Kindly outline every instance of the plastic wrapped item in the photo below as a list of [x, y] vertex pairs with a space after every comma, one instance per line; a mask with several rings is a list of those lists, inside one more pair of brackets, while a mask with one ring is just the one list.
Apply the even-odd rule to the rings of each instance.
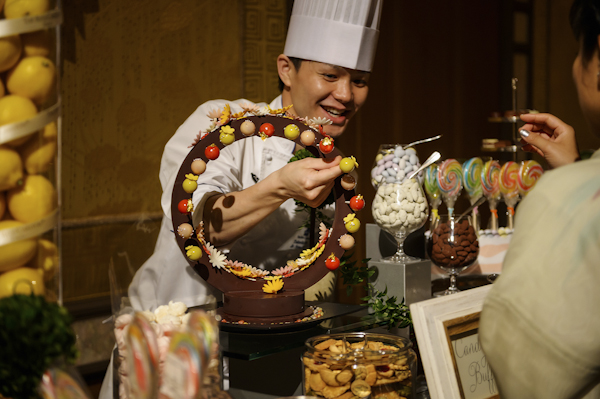
[[60, 97], [58, 72], [59, 68], [59, 26], [62, 20], [61, 9], [51, 1], [28, 2], [14, 1], [5, 3], [0, 21], [0, 150], [0, 298], [17, 293], [44, 295], [49, 301], [60, 302], [60, 231], [59, 227], [60, 185]]
[[389, 335], [369, 333], [349, 333], [341, 334], [323, 335], [311, 338], [306, 343], [306, 351], [302, 357], [303, 369], [304, 394], [319, 397], [331, 398], [335, 397], [348, 398], [358, 397], [375, 399], [390, 398], [415, 398], [414, 393], [416, 370], [416, 355], [412, 348], [412, 343], [406, 338]]

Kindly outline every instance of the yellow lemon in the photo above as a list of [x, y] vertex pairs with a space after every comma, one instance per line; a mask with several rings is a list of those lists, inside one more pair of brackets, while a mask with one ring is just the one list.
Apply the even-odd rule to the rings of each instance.
[[4, 273], [0, 275], [0, 298], [10, 296], [16, 294], [31, 295], [29, 294], [44, 295], [43, 273], [38, 269], [34, 269], [26, 267], [22, 267]]
[[58, 256], [58, 248], [53, 242], [46, 239], [40, 239], [38, 242], [38, 246], [37, 257], [31, 262], [33, 267], [37, 268], [43, 271], [45, 281], [51, 280], [55, 275], [58, 270], [59, 259]]
[[30, 99], [16, 95], [6, 95], [0, 99], [0, 126], [29, 119], [33, 117], [37, 114], [37, 109], [34, 103]]
[[16, 187], [22, 182], [23, 176], [23, 167], [21, 158], [15, 150], [5, 145], [0, 145], [0, 191], [7, 190]]
[[[36, 253], [37, 247], [37, 240], [33, 238], [32, 239], [22, 240], [4, 245], [0, 247], [0, 272], [11, 270], [23, 266], [33, 258]], [[0, 221], [0, 231], [11, 228], [22, 226], [24, 223], [12, 220], [6, 220], [4, 221]]]
[[21, 34], [21, 39], [23, 47], [23, 52], [24, 56], [41, 56], [48, 57], [51, 53], [53, 48], [53, 44], [55, 40], [53, 33], [49, 30], [40, 30], [38, 31]]
[[22, 50], [22, 44], [21, 39], [19, 35], [13, 35], [0, 38], [0, 72], [6, 71], [13, 67], [18, 61], [20, 57]]
[[0, 218], [1, 220], [4, 215], [5, 210], [6, 212], [6, 198], [4, 192], [0, 192]]
[[14, 94], [31, 99], [35, 103], [39, 105], [43, 104], [50, 96], [54, 91], [56, 80], [56, 69], [54, 63], [48, 58], [41, 56], [32, 56], [24, 58], [13, 68], [8, 72], [6, 80], [6, 87], [9, 93]]
[[7, 202], [8, 208], [13, 218], [24, 223], [31, 223], [41, 219], [51, 213], [57, 206], [56, 190], [50, 181], [41, 175], [28, 175], [25, 178], [22, 186], [9, 190], [7, 194]]
[[[34, 103], [30, 99], [15, 95], [6, 95], [0, 99], [0, 126], [3, 125], [17, 122], [29, 119], [33, 117], [37, 114], [37, 109]], [[29, 135], [14, 140], [8, 143], [11, 146], [15, 147], [24, 143], [31, 136]]]
[[30, 174], [39, 174], [44, 173], [49, 170], [55, 158], [57, 147], [57, 142], [56, 138], [46, 138], [42, 132], [29, 140], [19, 148], [26, 172]]
[[30, 16], [40, 15], [46, 13], [50, 8], [50, 0], [6, 0], [4, 8], [4, 12], [6, 19], [21, 18], [25, 17]]

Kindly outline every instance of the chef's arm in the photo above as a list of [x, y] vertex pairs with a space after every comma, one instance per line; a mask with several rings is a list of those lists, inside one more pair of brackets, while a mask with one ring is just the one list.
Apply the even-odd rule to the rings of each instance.
[[307, 158], [287, 164], [254, 185], [243, 190], [226, 194], [215, 195], [206, 200], [203, 211], [203, 219], [206, 239], [217, 247], [231, 243], [249, 231], [288, 199], [293, 198], [313, 207], [320, 205], [327, 197], [333, 187], [335, 179], [342, 174], [339, 165], [341, 157], [337, 157], [330, 161], [318, 158]]

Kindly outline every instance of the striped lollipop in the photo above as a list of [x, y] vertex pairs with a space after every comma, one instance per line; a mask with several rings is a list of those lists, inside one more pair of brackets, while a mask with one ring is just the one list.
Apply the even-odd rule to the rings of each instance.
[[460, 163], [454, 159], [447, 159], [439, 166], [437, 175], [439, 187], [450, 216], [453, 214], [454, 206], [456, 200], [460, 194], [462, 187], [462, 168]]
[[496, 160], [490, 160], [485, 163], [481, 172], [482, 188], [483, 194], [488, 201], [491, 214], [491, 226], [492, 230], [498, 230], [497, 202], [501, 199], [501, 194], [499, 185], [500, 165]]
[[499, 183], [500, 190], [508, 209], [508, 227], [512, 229], [513, 225], [514, 207], [520, 199], [518, 186], [519, 164], [512, 161], [508, 161], [501, 167]]
[[437, 219], [438, 213], [438, 208], [442, 201], [440, 189], [439, 189], [437, 177], [438, 165], [434, 163], [428, 167], [425, 171], [424, 185], [425, 191], [429, 199], [429, 202], [432, 208], [432, 220]]
[[[471, 205], [475, 204], [483, 195], [481, 176], [481, 171], [483, 167], [483, 163], [482, 159], [478, 157], [473, 157], [462, 164], [463, 178], [463, 185], [469, 197]], [[478, 207], [474, 207], [472, 213], [472, 223], [476, 230], [479, 230], [478, 211]]]
[[544, 172], [542, 166], [537, 162], [533, 160], [526, 160], [521, 162], [518, 175], [518, 189], [521, 196], [524, 197], [528, 194], [535, 185], [537, 181], [541, 176]]

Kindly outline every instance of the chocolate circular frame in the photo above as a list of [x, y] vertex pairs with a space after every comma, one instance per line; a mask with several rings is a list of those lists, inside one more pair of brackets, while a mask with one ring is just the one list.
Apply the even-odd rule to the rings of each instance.
[[[195, 234], [187, 240], [176, 233], [178, 226], [184, 223], [189, 223], [196, 229], [192, 222], [192, 214], [183, 214], [179, 212], [178, 205], [181, 200], [187, 199], [191, 200], [193, 195], [184, 191], [182, 184], [185, 179], [185, 175], [191, 173], [191, 163], [197, 159], [205, 160], [207, 169], [212, 161], [205, 156], [205, 148], [214, 143], [221, 151], [225, 146], [219, 141], [220, 127], [207, 134], [207, 135], [196, 144], [188, 154], [178, 172], [174, 185], [171, 202], [171, 211], [174, 233], [179, 247], [187, 261], [200, 276], [211, 285], [225, 293], [233, 291], [257, 291], [262, 292], [262, 287], [268, 281], [261, 278], [253, 281], [240, 278], [226, 270], [213, 267], [206, 253], [197, 261], [192, 261], [187, 257], [185, 248], [189, 245], [196, 245], [202, 247]], [[339, 237], [347, 233], [343, 220], [348, 214], [355, 213], [349, 206], [348, 202], [355, 194], [355, 190], [344, 190], [341, 185], [343, 174], [335, 180], [333, 192], [335, 200], [335, 214], [332, 231], [320, 256], [307, 268], [283, 279], [284, 285], [283, 290], [305, 290], [323, 278], [329, 271], [325, 265], [325, 260], [332, 253], [340, 259], [345, 252], [338, 242]], [[318, 144], [324, 136], [319, 132], [301, 121], [285, 116], [266, 115], [262, 116], [250, 116], [232, 120], [227, 124], [235, 129], [235, 141], [249, 138], [241, 133], [240, 128], [241, 123], [247, 120], [252, 121], [256, 128], [255, 136], [263, 123], [271, 123], [275, 129], [273, 136], [281, 137], [287, 140], [284, 135], [284, 128], [291, 124], [295, 124], [301, 132], [310, 129], [315, 135], [315, 142], [309, 146], [304, 146], [300, 140], [300, 135], [293, 141], [298, 145], [307, 149], [315, 156], [329, 160], [342, 155], [338, 149], [334, 147], [333, 151], [327, 154], [321, 153], [318, 149]]]

